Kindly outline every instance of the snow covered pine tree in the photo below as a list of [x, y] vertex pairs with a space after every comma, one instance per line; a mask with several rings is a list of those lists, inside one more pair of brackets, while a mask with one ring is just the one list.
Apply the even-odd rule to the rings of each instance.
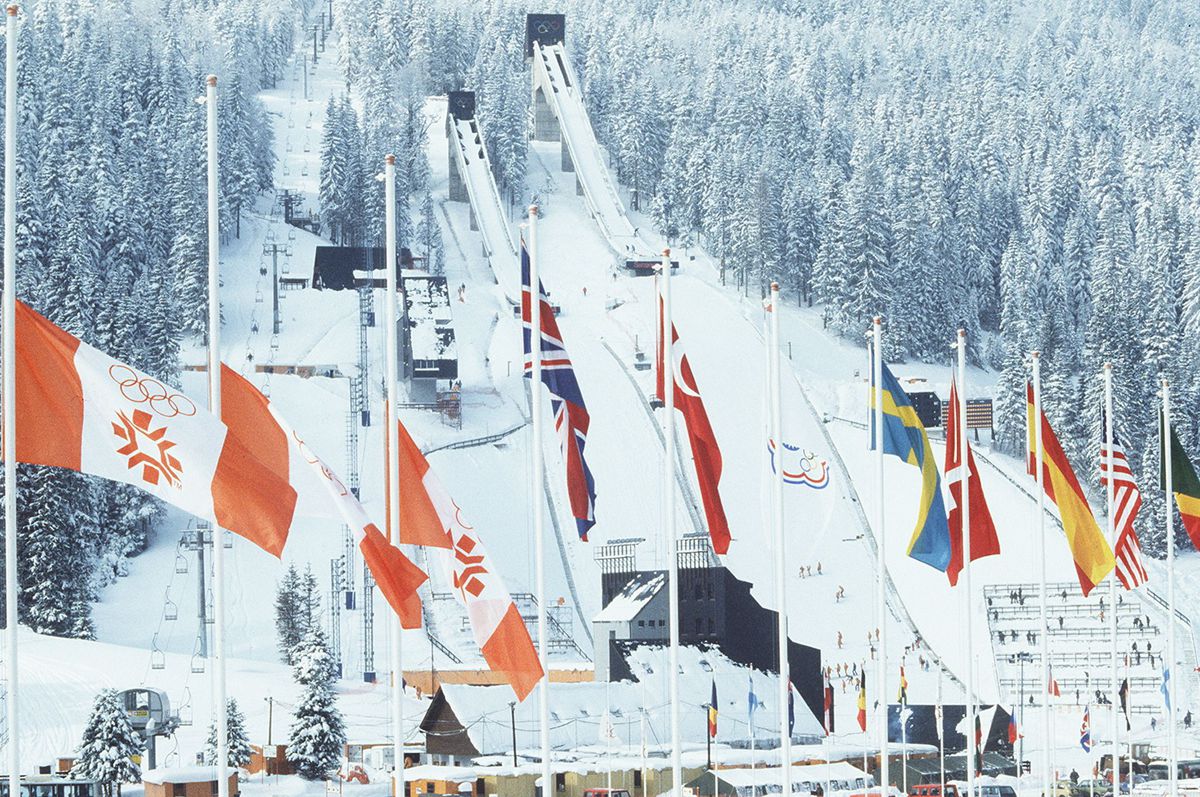
[[308, 780], [322, 779], [337, 768], [346, 738], [344, 722], [333, 692], [334, 664], [324, 634], [319, 626], [315, 626], [305, 636], [295, 651], [294, 677], [304, 689], [294, 713], [295, 718], [290, 730], [290, 740], [287, 750], [288, 759], [295, 767], [298, 774]]
[[[251, 759], [251, 751], [245, 726], [245, 717], [238, 707], [236, 700], [231, 698], [227, 702], [227, 717], [228, 763], [230, 767], [239, 768], [247, 766]], [[217, 747], [216, 722], [210, 724], [209, 731], [204, 750], [204, 761], [206, 765], [215, 765], [217, 760], [216, 745]]]
[[144, 747], [142, 739], [132, 726], [116, 690], [106, 689], [98, 694], [90, 717], [84, 731], [76, 762], [71, 773], [73, 777], [96, 780], [102, 784], [106, 794], [112, 795], [114, 784], [119, 797], [122, 783], [136, 783], [141, 777], [140, 767], [134, 762], [132, 757], [141, 753]]

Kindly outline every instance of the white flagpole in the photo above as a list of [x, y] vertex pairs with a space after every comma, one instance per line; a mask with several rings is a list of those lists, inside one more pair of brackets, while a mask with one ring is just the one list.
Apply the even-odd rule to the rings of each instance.
[[[753, 710], [748, 710], [749, 739], [751, 756], [750, 763], [750, 768], [752, 772], [756, 769], [755, 752], [755, 732], [753, 716]], [[752, 679], [751, 681], [751, 693], [753, 693]]]
[[[398, 546], [400, 542], [400, 486], [398, 408], [398, 361], [399, 357], [397, 307], [398, 300], [395, 179], [395, 156], [389, 153], [385, 158], [385, 245], [386, 291], [384, 321], [386, 329], [385, 338], [387, 412], [385, 416], [386, 429], [388, 486], [387, 505], [391, 543]], [[393, 741], [394, 778], [394, 794], [401, 797], [405, 794], [403, 707], [404, 690], [402, 644], [403, 630], [400, 617], [393, 612], [390, 620], [392, 631], [389, 654], [391, 673], [391, 721]]]
[[1034, 426], [1034, 451], [1037, 504], [1037, 516], [1040, 571], [1040, 648], [1043, 676], [1043, 740], [1044, 750], [1043, 773], [1043, 794], [1050, 794], [1052, 762], [1050, 672], [1049, 647], [1048, 642], [1046, 560], [1045, 541], [1044, 482], [1043, 464], [1041, 391], [1040, 378], [1040, 352], [1035, 350], [1032, 354], [1032, 381], [1034, 409], [1032, 422]]
[[[1119, 791], [1119, 693], [1117, 622], [1118, 597], [1117, 592], [1117, 574], [1115, 568], [1109, 580], [1110, 608], [1109, 627], [1111, 644], [1110, 659], [1112, 682], [1111, 700], [1112, 740], [1112, 765], [1114, 790]], [[1116, 551], [1117, 534], [1115, 524], [1115, 477], [1113, 469], [1114, 457], [1114, 404], [1112, 388], [1112, 364], [1107, 362], [1103, 366], [1104, 409], [1105, 415], [1104, 432], [1107, 455], [1105, 464], [1107, 471], [1107, 529], [1110, 546]]]
[[543, 672], [539, 692], [541, 764], [543, 786], [542, 797], [550, 797], [555, 793], [551, 770], [550, 751], [549, 665], [548, 660], [547, 610], [545, 588], [544, 516], [545, 508], [542, 429], [543, 425], [542, 398], [542, 349], [541, 298], [537, 233], [538, 207], [531, 204], [528, 217], [530, 276], [530, 308], [531, 330], [530, 344], [531, 378], [533, 517], [533, 529], [535, 548], [536, 585], [538, 608], [538, 654]]
[[5, 503], [6, 654], [7, 703], [9, 795], [20, 795], [20, 778], [18, 690], [18, 545], [15, 400], [15, 386], [16, 200], [16, 195], [17, 51], [17, 8], [16, 4], [7, 6], [6, 43], [4, 205], [3, 378], [3, 444]]
[[772, 483], [772, 516], [775, 546], [775, 598], [778, 612], [777, 633], [779, 678], [778, 687], [781, 772], [783, 795], [791, 793], [791, 738], [787, 710], [790, 694], [788, 648], [788, 618], [786, 576], [786, 544], [784, 526], [783, 481], [783, 446], [782, 431], [779, 302], [779, 284], [773, 281], [770, 290], [770, 356], [769, 365], [771, 434], [775, 442], [775, 471]]
[[[207, 139], [208, 243], [208, 346], [209, 402], [211, 412], [220, 419], [221, 410], [219, 263], [220, 240], [219, 236], [217, 118], [216, 75], [208, 75], [206, 81]], [[226, 693], [225, 620], [224, 531], [214, 522], [212, 529], [214, 627], [213, 642], [215, 665], [214, 671], [217, 750], [218, 797], [229, 797], [228, 770], [227, 698]]]
[[1164, 490], [1166, 505], [1164, 514], [1167, 545], [1168, 616], [1168, 654], [1167, 671], [1169, 675], [1168, 696], [1170, 706], [1167, 712], [1169, 749], [1168, 753], [1170, 793], [1177, 794], [1178, 764], [1177, 731], [1175, 716], [1177, 709], [1177, 672], [1175, 583], [1174, 572], [1175, 551], [1173, 521], [1175, 506], [1173, 487], [1173, 473], [1171, 453], [1171, 423], [1169, 385], [1166, 377], [1161, 377], [1163, 428], [1162, 447], [1163, 469], [1165, 477]]
[[936, 713], [937, 731], [939, 739], [939, 794], [944, 795], [946, 791], [945, 786], [945, 760], [944, 727], [944, 710], [942, 688], [943, 670], [939, 664], [938, 679], [938, 691]]
[[664, 249], [661, 266], [662, 317], [661, 322], [664, 407], [664, 454], [663, 491], [665, 532], [668, 538], [669, 574], [669, 674], [670, 716], [672, 751], [672, 795], [682, 797], [681, 728], [679, 682], [679, 646], [680, 642], [679, 607], [678, 542], [676, 532], [674, 491], [675, 475], [675, 365], [673, 357], [673, 334], [671, 291], [671, 272], [670, 249]]
[[888, 706], [886, 682], [886, 602], [885, 591], [886, 569], [885, 537], [884, 453], [883, 438], [884, 416], [882, 374], [882, 318], [876, 315], [873, 319], [873, 375], [875, 386], [875, 453], [877, 482], [876, 531], [877, 538], [876, 543], [877, 552], [876, 611], [879, 624], [876, 643], [878, 647], [876, 689], [879, 696], [879, 707], [877, 718], [880, 747], [880, 786], [885, 789], [889, 787], [888, 728]]
[[977, 742], [974, 730], [977, 710], [975, 699], [973, 632], [973, 598], [971, 574], [970, 498], [969, 491], [970, 469], [967, 427], [966, 348], [966, 331], [960, 328], [957, 333], [958, 395], [959, 426], [958, 430], [960, 499], [961, 503], [962, 571], [966, 602], [966, 618], [965, 627], [967, 660], [966, 667], [966, 687], [968, 732], [967, 790], [969, 795], [975, 795], [975, 769]]

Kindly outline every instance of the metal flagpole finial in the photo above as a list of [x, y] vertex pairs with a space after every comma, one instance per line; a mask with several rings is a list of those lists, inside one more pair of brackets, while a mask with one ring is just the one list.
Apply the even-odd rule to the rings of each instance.
[[669, 247], [665, 247], [667, 248], [664, 248], [662, 253], [664, 257], [669, 257], [671, 253], [671, 251]]
[[536, 216], [538, 212], [538, 206], [535, 204], [531, 204], [528, 209], [531, 216]]
[[882, 315], [874, 315], [873, 318], [873, 325], [882, 325]]
[[385, 163], [388, 165], [394, 165], [396, 160], [395, 154], [387, 154], [385, 157]]
[[[209, 74], [206, 79], [206, 85], [215, 87], [217, 84], [217, 76], [214, 74]], [[15, 9], [15, 6], [10, 6], [10, 14], [14, 13], [11, 9]]]

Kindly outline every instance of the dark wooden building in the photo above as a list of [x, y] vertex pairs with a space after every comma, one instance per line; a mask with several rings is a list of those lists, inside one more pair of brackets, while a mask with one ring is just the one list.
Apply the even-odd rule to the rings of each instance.
[[[348, 290], [366, 286], [383, 288], [386, 283], [385, 263], [386, 252], [384, 247], [354, 247], [318, 246], [315, 251], [312, 284], [313, 288], [335, 290]], [[400, 268], [412, 268], [415, 259], [406, 247], [399, 250], [398, 275]]]
[[[751, 593], [751, 584], [736, 577], [716, 560], [706, 533], [694, 533], [681, 538], [679, 549], [680, 641], [682, 645], [715, 647], [733, 662], [767, 672], [778, 672], [776, 646], [777, 612], [762, 607]], [[607, 607], [616, 598], [621, 597], [627, 585], [645, 584], [645, 571], [636, 570], [635, 553], [639, 540], [620, 540], [598, 549], [595, 555], [601, 567], [603, 605]], [[794, 642], [789, 642], [788, 659], [793, 684], [815, 717], [823, 714], [823, 685], [820, 650]], [[643, 645], [661, 645], [666, 643], [668, 630], [664, 624], [657, 640], [646, 639], [644, 635], [631, 635], [625, 639], [595, 632], [597, 663], [603, 656], [609, 664], [610, 680], [617, 681], [635, 678], [627, 663], [629, 651]], [[666, 579], [661, 579], [662, 589], [666, 589]]]

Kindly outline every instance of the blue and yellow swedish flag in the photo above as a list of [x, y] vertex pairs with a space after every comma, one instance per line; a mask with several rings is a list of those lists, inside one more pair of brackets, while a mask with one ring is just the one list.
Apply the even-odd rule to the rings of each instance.
[[[908, 397], [885, 364], [882, 368], [883, 394], [883, 428], [882, 433], [884, 453], [894, 455], [921, 470], [922, 488], [918, 518], [907, 552], [909, 556], [944, 572], [948, 568], [951, 556], [950, 535], [938, 469], [924, 427]], [[870, 409], [871, 449], [875, 450], [875, 405], [876, 393], [872, 375], [869, 404]]]

